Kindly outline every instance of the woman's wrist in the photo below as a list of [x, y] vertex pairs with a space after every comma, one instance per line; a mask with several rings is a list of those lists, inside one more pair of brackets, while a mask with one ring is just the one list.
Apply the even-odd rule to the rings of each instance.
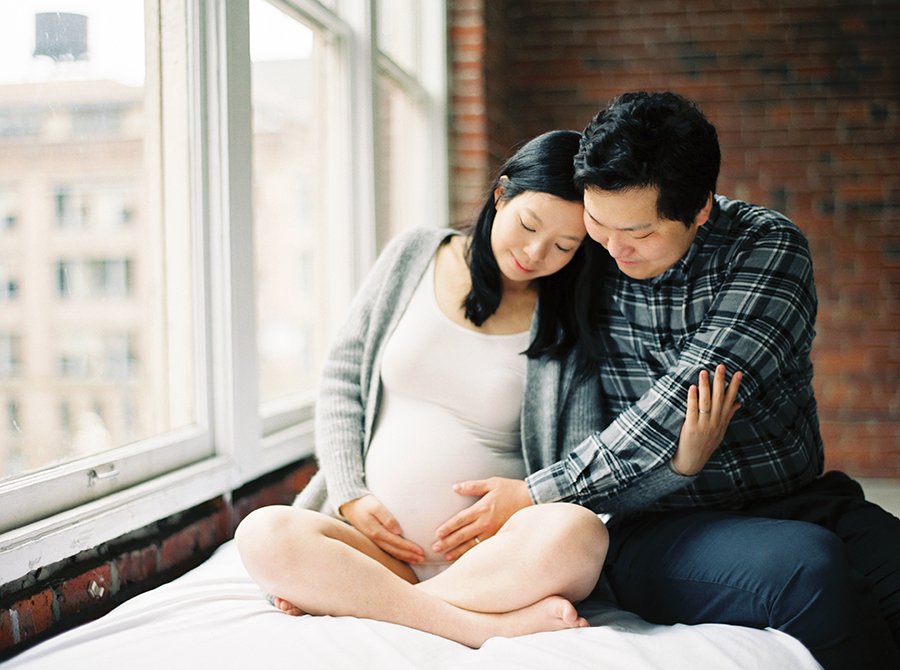
[[675, 474], [681, 477], [685, 477], [686, 478], [694, 476], [692, 475], [686, 474], [680, 471], [676, 466], [674, 462], [675, 458], [673, 457], [668, 463], [669, 469]]

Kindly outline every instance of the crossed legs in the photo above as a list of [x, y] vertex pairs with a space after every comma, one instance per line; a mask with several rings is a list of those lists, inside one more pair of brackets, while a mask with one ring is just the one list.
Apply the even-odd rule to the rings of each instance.
[[598, 580], [608, 544], [607, 530], [594, 513], [575, 505], [559, 503], [528, 507], [514, 514], [495, 536], [478, 544], [440, 574], [419, 584], [409, 565], [390, 556], [352, 526], [317, 512], [278, 505], [254, 511], [240, 524], [235, 537], [244, 566], [262, 589], [312, 615], [353, 616], [400, 624], [444, 637], [472, 647], [480, 647], [487, 639], [586, 626], [586, 621], [578, 616], [573, 604], [588, 596]]

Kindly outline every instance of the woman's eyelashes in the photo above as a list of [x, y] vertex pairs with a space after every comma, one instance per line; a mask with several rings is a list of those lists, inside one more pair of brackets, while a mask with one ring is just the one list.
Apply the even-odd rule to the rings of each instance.
[[[563, 247], [557, 243], [555, 246], [561, 251], [565, 253], [571, 252], [575, 248], [573, 247], [567, 248]], [[521, 227], [527, 231], [532, 233], [536, 232], [536, 229], [530, 228], [523, 222], [521, 220], [520, 223]]]

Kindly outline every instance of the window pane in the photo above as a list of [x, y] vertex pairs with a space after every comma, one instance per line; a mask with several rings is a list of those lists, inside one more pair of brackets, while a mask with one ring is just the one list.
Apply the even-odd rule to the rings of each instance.
[[[0, 405], [6, 416], [0, 424], [0, 479], [84, 455], [100, 452], [188, 425], [194, 420], [189, 226], [186, 197], [176, 189], [162, 197], [160, 120], [147, 112], [160, 106], [145, 103], [149, 91], [158, 99], [159, 77], [145, 84], [145, 51], [155, 45], [145, 42], [143, 1], [139, 0], [57, 0], [47, 14], [43, 0], [20, 0], [5, 7], [0, 33], [0, 185]], [[186, 91], [171, 90], [172, 97], [186, 98]]]
[[264, 403], [310, 392], [316, 385], [319, 363], [330, 336], [330, 326], [324, 316], [329, 308], [327, 283], [329, 245], [339, 243], [327, 223], [329, 207], [327, 201], [329, 162], [329, 134], [325, 114], [341, 115], [336, 105], [329, 105], [325, 83], [329, 52], [322, 35], [263, 0], [250, 0], [250, 12], [254, 143], [253, 147], [254, 239], [256, 263], [260, 400]]
[[422, 219], [421, 212], [433, 209], [435, 205], [429, 201], [431, 190], [425, 181], [427, 177], [423, 164], [428, 159], [425, 112], [413, 101], [411, 96], [386, 75], [379, 77], [379, 95], [378, 180], [377, 202], [382, 244], [402, 230], [415, 226], [431, 225]]
[[417, 60], [418, 48], [417, 38], [420, 34], [421, 26], [419, 20], [419, 0], [377, 0], [378, 38], [378, 48], [409, 73], [415, 75], [419, 69]]

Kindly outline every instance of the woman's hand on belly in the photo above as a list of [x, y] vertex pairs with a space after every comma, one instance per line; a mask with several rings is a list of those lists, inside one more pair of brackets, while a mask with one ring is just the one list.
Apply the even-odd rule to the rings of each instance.
[[481, 496], [479, 500], [460, 512], [444, 523], [436, 530], [437, 541], [431, 549], [437, 553], [444, 552], [445, 560], [454, 561], [476, 545], [476, 539], [482, 541], [496, 534], [515, 512], [534, 504], [528, 492], [527, 484], [523, 480], [493, 477], [488, 479], [456, 483], [453, 488], [456, 493], [463, 496]]
[[346, 503], [340, 507], [339, 512], [358, 530], [371, 540], [381, 549], [392, 556], [402, 561], [415, 565], [421, 563], [425, 560], [423, 548], [402, 537], [402, 530], [398, 522], [386, 508], [375, 496], [370, 494]]

